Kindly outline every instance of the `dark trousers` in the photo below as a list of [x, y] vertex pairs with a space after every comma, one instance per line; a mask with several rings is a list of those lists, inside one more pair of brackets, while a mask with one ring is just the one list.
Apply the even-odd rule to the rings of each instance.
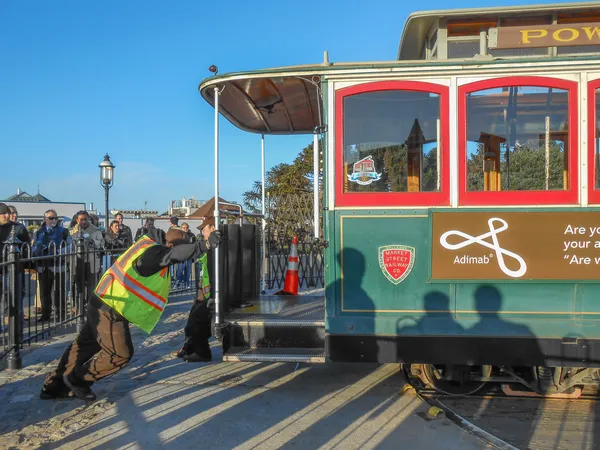
[[72, 384], [78, 386], [91, 386], [94, 382], [113, 374], [125, 367], [132, 358], [134, 351], [129, 328], [129, 322], [111, 308], [101, 302], [95, 295], [88, 305], [87, 319], [83, 328], [74, 341], [65, 351], [56, 369], [47, 376], [44, 382], [44, 390], [48, 392], [64, 388], [63, 376], [67, 375]]
[[211, 336], [211, 314], [207, 306], [205, 301], [201, 300], [194, 303], [190, 311], [187, 323], [184, 329], [186, 340], [182, 349], [188, 354], [195, 353], [202, 357], [211, 357], [211, 352], [208, 340]]
[[189, 260], [181, 263], [177, 265], [177, 278], [180, 283], [184, 285], [184, 287], [188, 287], [190, 283], [191, 272], [192, 262]]
[[65, 292], [66, 280], [65, 272], [52, 272], [47, 266], [43, 271], [38, 273], [38, 279], [40, 287], [40, 298], [42, 319], [50, 319], [53, 304], [55, 308], [56, 314], [60, 317], [65, 317], [66, 300], [64, 292]]
[[[91, 299], [94, 294], [94, 291], [98, 281], [98, 274], [93, 272], [92, 272], [90, 263], [78, 261], [75, 267], [75, 284], [80, 295], [84, 295], [84, 301]], [[76, 304], [77, 308], [80, 305]]]

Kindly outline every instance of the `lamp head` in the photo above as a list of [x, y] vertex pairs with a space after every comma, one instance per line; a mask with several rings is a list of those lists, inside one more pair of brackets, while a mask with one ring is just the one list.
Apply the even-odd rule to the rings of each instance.
[[100, 170], [100, 180], [102, 185], [112, 185], [114, 177], [114, 169], [115, 167], [111, 161], [109, 155], [105, 154], [103, 161], [99, 164]]

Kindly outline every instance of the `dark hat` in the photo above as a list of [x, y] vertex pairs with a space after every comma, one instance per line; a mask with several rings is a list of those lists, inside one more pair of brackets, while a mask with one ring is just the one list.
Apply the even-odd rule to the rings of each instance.
[[201, 230], [208, 225], [212, 225], [213, 226], [215, 225], [215, 221], [214, 216], [210, 216], [205, 219], [198, 228], [200, 230]]
[[178, 225], [179, 219], [176, 217], [174, 216], [170, 218], [170, 223], [174, 225]]
[[10, 210], [8, 206], [4, 203], [0, 203], [0, 214], [9, 213], [10, 213]]
[[190, 243], [190, 239], [188, 235], [183, 231], [179, 229], [173, 228], [166, 232], [166, 243], [174, 246], [182, 244]]

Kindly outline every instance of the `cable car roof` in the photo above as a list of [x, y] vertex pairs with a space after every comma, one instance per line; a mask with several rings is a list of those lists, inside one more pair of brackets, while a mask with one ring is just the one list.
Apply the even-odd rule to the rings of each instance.
[[537, 5], [458, 9], [423, 11], [413, 13], [409, 15], [403, 30], [398, 52], [398, 60], [415, 60], [420, 59], [422, 50], [432, 26], [442, 19], [453, 19], [460, 18], [469, 19], [481, 17], [482, 18], [491, 16], [506, 17], [513, 15], [540, 15], [558, 12], [562, 13], [578, 11], [582, 12], [592, 10], [598, 10], [600, 5], [598, 2], [574, 2], [570, 3], [541, 4]]
[[218, 87], [221, 92], [219, 96], [219, 111], [236, 126], [248, 132], [267, 134], [312, 134], [317, 126], [322, 123], [323, 110], [322, 99], [319, 93], [320, 83], [320, 76], [323, 71], [323, 66], [285, 68], [241, 74], [231, 74], [221, 77], [216, 76], [203, 81], [198, 88], [204, 99], [214, 107], [214, 88]]
[[[199, 91], [205, 100], [214, 107], [214, 88], [219, 87], [219, 112], [238, 128], [250, 132], [261, 134], [312, 134], [316, 128], [323, 124], [323, 101], [320, 91], [321, 77], [332, 72], [360, 67], [364, 69], [375, 68], [395, 67], [399, 61], [364, 62], [360, 63], [331, 63], [326, 59], [320, 64], [292, 66], [246, 72], [240, 72], [213, 76], [202, 81], [199, 87]], [[409, 16], [403, 31], [398, 53], [398, 58], [405, 64], [423, 67], [425, 60], [420, 60], [420, 53], [432, 25], [441, 19], [494, 16], [499, 17], [529, 13], [533, 15], [561, 12], [580, 12], [599, 9], [599, 2], [576, 2], [555, 4], [476, 9], [478, 8], [417, 12]], [[460, 62], [449, 60], [428, 60], [426, 64], [439, 65], [456, 65]], [[460, 60], [461, 66], [473, 64], [479, 65], [483, 62], [470, 60]]]

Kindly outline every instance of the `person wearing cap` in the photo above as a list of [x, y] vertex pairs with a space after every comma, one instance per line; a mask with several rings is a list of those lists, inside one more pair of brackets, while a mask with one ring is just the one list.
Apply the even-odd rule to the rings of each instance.
[[116, 262], [106, 271], [97, 286], [88, 306], [86, 322], [75, 340], [65, 351], [56, 369], [46, 376], [40, 395], [40, 399], [51, 399], [68, 396], [70, 391], [74, 396], [84, 400], [93, 401], [97, 397], [91, 389], [93, 383], [117, 372], [126, 366], [133, 356], [133, 345], [129, 328], [130, 322], [150, 334], [160, 318], [167, 304], [170, 288], [169, 265], [196, 258], [219, 245], [221, 238], [219, 232], [212, 232], [207, 239], [191, 244], [183, 230], [172, 229], [166, 235], [166, 245], [161, 245], [144, 236], [118, 258]]
[[[207, 362], [212, 360], [212, 354], [208, 340], [211, 336], [211, 314], [207, 304], [210, 298], [211, 290], [208, 273], [207, 262], [207, 255], [203, 254], [199, 260], [202, 264], [202, 274], [197, 281], [198, 286], [196, 300], [190, 311], [186, 325], [184, 329], [185, 335], [185, 340], [183, 345], [174, 355], [188, 362]], [[208, 217], [198, 228], [202, 231], [197, 241], [206, 241], [215, 231], [215, 222], [214, 217]]]
[[162, 245], [165, 245], [166, 238], [164, 230], [155, 227], [155, 218], [148, 217], [145, 221], [144, 225], [137, 230], [135, 238], [136, 243], [142, 236], [147, 236], [154, 241]]

